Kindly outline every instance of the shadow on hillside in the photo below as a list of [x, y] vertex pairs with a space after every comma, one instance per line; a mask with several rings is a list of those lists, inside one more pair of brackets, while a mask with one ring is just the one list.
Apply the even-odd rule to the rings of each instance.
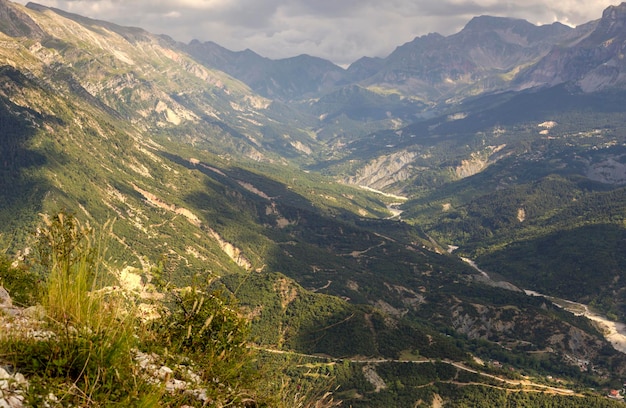
[[32, 169], [44, 166], [47, 161], [46, 157], [28, 148], [29, 140], [34, 136], [35, 130], [26, 119], [40, 116], [37, 112], [14, 104], [4, 98], [0, 98], [0, 233], [10, 233], [15, 235], [8, 237], [2, 237], [13, 241], [9, 245], [14, 247], [23, 241], [31, 231], [23, 226], [31, 224], [41, 210], [41, 204], [44, 196], [49, 189], [48, 183], [36, 176]]
[[[447, 288], [451, 291], [464, 291], [465, 285], [458, 276], [473, 273], [470, 267], [454, 257], [430, 251], [418, 243], [413, 227], [396, 221], [360, 219], [352, 214], [344, 216], [338, 210], [319, 209], [305, 197], [291, 190], [288, 185], [239, 167], [216, 167], [212, 164], [189, 160], [161, 151], [162, 156], [181, 166], [205, 174], [204, 187], [184, 197], [185, 206], [202, 218], [203, 224], [219, 232], [222, 238], [236, 245], [252, 262], [252, 267], [247, 273], [240, 269], [234, 274], [224, 269], [221, 280], [237, 297], [254, 322], [253, 336], [263, 340], [268, 347], [277, 345], [309, 354], [326, 354], [338, 357], [360, 355], [397, 357], [401, 351], [418, 348], [423, 355], [435, 357], [462, 354], [448, 338], [426, 330], [423, 324], [401, 316], [409, 304], [418, 305], [424, 298], [419, 288]], [[392, 320], [387, 313], [396, 313]]]
[[[578, 113], [621, 114], [626, 111], [626, 92], [612, 90], [593, 93], [584, 93], [577, 89], [573, 89], [568, 85], [561, 85], [538, 90], [530, 90], [522, 92], [514, 92], [482, 96], [464, 103], [464, 109], [470, 113], [467, 117], [454, 121], [444, 121], [436, 128], [436, 135], [457, 134], [469, 134], [487, 130], [496, 126], [508, 126], [519, 125], [527, 122], [538, 123], [548, 120], [553, 120], [563, 116], [570, 119]], [[441, 121], [441, 117], [435, 120]]]
[[[474, 99], [469, 99], [457, 107], [463, 117], [457, 120], [450, 120], [450, 111], [435, 117], [416, 121], [402, 129], [402, 133], [395, 130], [385, 130], [376, 132], [351, 142], [347, 147], [349, 154], [338, 160], [316, 165], [316, 169], [327, 168], [354, 160], [358, 161], [380, 157], [382, 153], [390, 154], [404, 149], [431, 148], [448, 144], [452, 146], [462, 146], [471, 141], [474, 136], [483, 132], [488, 134], [498, 127], [525, 129], [533, 129], [540, 123], [547, 121], [556, 121], [564, 128], [570, 127], [574, 133], [584, 129], [600, 129], [613, 125], [606, 122], [609, 117], [620, 128], [623, 115], [626, 110], [626, 91], [612, 90], [593, 93], [585, 93], [568, 85], [560, 85], [549, 88], [519, 92], [506, 92], [479, 96]], [[526, 133], [524, 139], [533, 140]]]
[[394, 324], [390, 325], [390, 319], [384, 312], [370, 305], [360, 305], [345, 301], [339, 298], [305, 290], [300, 286], [279, 273], [256, 273], [248, 275], [231, 275], [223, 278], [222, 283], [232, 291], [236, 290], [240, 305], [245, 310], [258, 312], [250, 314], [253, 322], [252, 337], [261, 347], [282, 348], [302, 353], [341, 358], [358, 358], [365, 359], [380, 356], [398, 358], [403, 350], [419, 349], [424, 356], [454, 358], [462, 358], [463, 354], [449, 338], [440, 335], [421, 324], [403, 319], [394, 320]]
[[[243, 245], [251, 245], [251, 253], [259, 253], [259, 246], [270, 246], [261, 255], [269, 270], [282, 272], [309, 288], [317, 288], [326, 284], [329, 276], [336, 276], [338, 272], [350, 270], [352, 274], [365, 268], [348, 255], [356, 248], [367, 248], [379, 244], [381, 239], [366, 229], [356, 225], [356, 216], [343, 209], [320, 210], [306, 198], [290, 189], [287, 185], [264, 176], [238, 167], [226, 168], [217, 168], [205, 163], [193, 164], [178, 156], [161, 151], [162, 156], [184, 167], [203, 173], [207, 178], [204, 190], [195, 192], [184, 197], [186, 204], [202, 213], [207, 224], [219, 230], [228, 230]], [[316, 273], [310, 274], [312, 264]]]
[[[350, 299], [356, 303], [368, 303], [371, 299], [389, 295], [380, 291], [386, 283], [419, 287], [432, 280], [438, 285], [461, 274], [470, 274], [472, 269], [454, 257], [438, 254], [424, 247], [425, 238], [416, 228], [395, 220], [363, 219], [342, 208], [321, 209], [283, 183], [239, 167], [217, 168], [205, 163], [190, 161], [163, 151], [162, 156], [182, 166], [202, 173], [207, 176], [204, 189], [185, 196], [185, 204], [201, 213], [205, 223], [218, 231], [226, 240], [230, 240], [255, 259], [250, 259], [255, 268], [265, 265], [266, 270], [280, 272], [295, 280], [305, 288]], [[368, 290], [363, 291], [349, 289], [349, 281]], [[430, 275], [419, 273], [428, 270]]]
[[626, 304], [626, 294], [623, 283], [626, 278], [626, 228], [616, 224], [606, 223], [579, 227], [569, 230], [556, 231], [537, 238], [515, 242], [489, 254], [479, 257], [477, 261], [481, 267], [488, 271], [498, 273], [521, 287], [585, 303], [593, 301], [599, 302], [603, 298], [610, 299], [610, 303], [617, 302]]
[[[291, 211], [304, 211], [313, 216], [320, 218], [332, 217], [334, 219], [352, 220], [357, 218], [354, 214], [340, 207], [334, 207], [331, 213], [325, 214], [306, 198], [292, 190], [288, 185], [239, 167], [218, 168], [214, 165], [200, 162], [193, 165], [189, 160], [162, 150], [161, 155], [174, 163], [192, 170], [197, 170], [216, 182], [207, 184], [207, 191], [198, 193], [197, 197], [190, 195], [184, 200], [192, 204], [206, 202], [207, 197], [214, 197], [213, 193], [217, 193], [220, 199], [223, 199], [227, 189], [240, 194], [243, 200], [254, 205], [256, 209], [260, 211], [258, 215], [262, 218], [267, 206], [272, 202], [284, 209], [288, 216]], [[229, 200], [229, 204], [236, 204], [233, 200]], [[200, 196], [204, 194], [208, 195], [204, 199]], [[208, 204], [218, 204], [210, 200]]]

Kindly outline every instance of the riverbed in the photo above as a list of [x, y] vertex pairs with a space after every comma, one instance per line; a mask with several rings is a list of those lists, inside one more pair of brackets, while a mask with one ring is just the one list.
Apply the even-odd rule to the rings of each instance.
[[[605, 316], [591, 310], [588, 305], [568, 300], [542, 294], [533, 290], [522, 289], [528, 296], [541, 296], [551, 301], [553, 304], [578, 316], [584, 316], [596, 323], [596, 324], [602, 332], [606, 340], [610, 342], [616, 350], [626, 354], [626, 324], [610, 320]], [[480, 269], [472, 259], [462, 257], [461, 259], [480, 273], [482, 277], [491, 280], [489, 274], [485, 271]]]
[[535, 291], [527, 290], [523, 290], [527, 295], [534, 296], [541, 296], [551, 301], [553, 304], [578, 316], [584, 316], [595, 322], [603, 334], [607, 341], [611, 343], [615, 349], [626, 354], [626, 324], [613, 321], [602, 315], [589, 309], [588, 305], [568, 300], [542, 294]]

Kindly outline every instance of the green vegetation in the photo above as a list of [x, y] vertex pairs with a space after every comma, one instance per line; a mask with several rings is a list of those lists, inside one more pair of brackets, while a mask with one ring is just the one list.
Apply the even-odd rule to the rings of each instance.
[[435, 211], [435, 204], [416, 213], [416, 219], [425, 220], [422, 226], [430, 235], [441, 241], [461, 246], [460, 252], [475, 259], [483, 269], [525, 288], [593, 305], [619, 319], [624, 319], [624, 305], [620, 282], [624, 277], [626, 259], [621, 248], [626, 235], [623, 222], [626, 202], [624, 188], [609, 189], [604, 185], [578, 177], [566, 177], [549, 175], [532, 182], [522, 183], [484, 194], [455, 205], [448, 211]]
[[[0, 340], [0, 361], [8, 363], [27, 376], [31, 384], [27, 398], [34, 404], [122, 404], [136, 406], [162, 406], [197, 405], [200, 397], [215, 404], [274, 406], [307, 406], [317, 399], [318, 406], [334, 406], [341, 400], [354, 406], [380, 406], [421, 401], [427, 405], [440, 396], [456, 406], [471, 398], [485, 401], [499, 393], [500, 379], [479, 393], [474, 383], [489, 384], [491, 379], [452, 366], [447, 362], [431, 360], [413, 364], [396, 362], [377, 364], [375, 369], [388, 386], [376, 392], [364, 377], [364, 363], [344, 360], [345, 356], [407, 355], [407, 349], [415, 359], [453, 359], [470, 363], [463, 349], [485, 358], [496, 358], [515, 367], [526, 367], [530, 375], [568, 368], [555, 359], [540, 368], [523, 360], [523, 353], [503, 351], [485, 340], [479, 347], [467, 339], [446, 337], [426, 325], [399, 319], [392, 327], [384, 313], [363, 307], [354, 307], [331, 296], [308, 292], [280, 274], [256, 273], [224, 276], [198, 275], [187, 288], [173, 286], [163, 267], [150, 270], [152, 290], [147, 302], [119, 287], [119, 282], [108, 271], [112, 264], [105, 256], [105, 242], [113, 230], [113, 225], [107, 225], [99, 232], [70, 215], [60, 213], [52, 218], [46, 217], [39, 233], [36, 269], [44, 278], [39, 295], [24, 286], [7, 284], [12, 293], [30, 293], [31, 304], [41, 301], [42, 307], [37, 329], [44, 337], [30, 337], [24, 334], [5, 335]], [[15, 269], [5, 261], [2, 268], [2, 282], [16, 282], [13, 275], [24, 276], [24, 269]], [[308, 354], [323, 353], [334, 358], [264, 352], [262, 348], [277, 349], [296, 349]], [[141, 303], [154, 307], [161, 317], [155, 320], [139, 320]], [[540, 400], [531, 392], [515, 398], [517, 391], [497, 397], [519, 402]], [[185, 382], [191, 391], [168, 388], [168, 379]], [[494, 305], [508, 304], [512, 298], [498, 300], [499, 291], [493, 290]], [[489, 295], [470, 292], [462, 295], [485, 299]], [[591, 400], [582, 398], [579, 406], [570, 397], [567, 401], [581, 407]], [[506, 378], [511, 375], [497, 370], [493, 374]], [[249, 348], [248, 340], [253, 340], [260, 348]], [[576, 381], [581, 384], [588, 380], [581, 376]]]
[[[279, 381], [284, 367], [276, 367], [271, 375], [257, 361], [257, 352], [247, 347], [249, 325], [228, 298], [210, 289], [208, 284], [184, 289], [160, 288], [166, 292], [153, 292], [151, 304], [160, 316], [156, 319], [141, 319], [138, 295], [119, 287], [107, 268], [104, 244], [112, 230], [106, 225], [100, 234], [71, 215], [60, 213], [51, 218], [46, 217], [39, 231], [37, 264], [44, 279], [40, 295], [28, 287], [8, 285], [12, 292], [28, 293], [42, 304], [32, 311], [27, 324], [33, 327], [29, 330], [11, 330], [0, 335], [0, 362], [27, 376], [30, 385], [26, 395], [28, 403], [33, 406], [179, 406], [183, 404], [221, 406], [307, 406], [312, 395], [300, 393], [292, 397], [288, 376]], [[15, 274], [24, 274], [4, 263], [2, 267], [3, 282]], [[333, 406], [332, 397], [323, 395], [324, 406]], [[275, 385], [277, 380], [281, 386], [267, 389], [268, 380]], [[291, 397], [299, 404], [291, 405]]]
[[0, 286], [7, 290], [14, 304], [21, 306], [33, 306], [40, 299], [41, 285], [41, 276], [36, 272], [26, 267], [13, 267], [11, 262], [4, 254], [0, 258]]
[[[147, 350], [165, 356], [166, 364], [178, 367], [182, 364], [195, 373], [203, 384], [209, 384], [219, 379], [218, 384], [205, 391], [210, 401], [234, 404], [240, 404], [246, 401], [252, 402], [258, 399], [258, 393], [262, 389], [260, 372], [254, 364], [254, 352], [247, 347], [249, 323], [230, 302], [219, 293], [210, 289], [210, 282], [200, 285], [178, 289], [164, 287], [163, 307], [158, 308], [161, 317], [148, 323], [149, 338], [141, 346]], [[193, 397], [185, 397], [192, 403]], [[270, 398], [269, 393], [263, 398]]]

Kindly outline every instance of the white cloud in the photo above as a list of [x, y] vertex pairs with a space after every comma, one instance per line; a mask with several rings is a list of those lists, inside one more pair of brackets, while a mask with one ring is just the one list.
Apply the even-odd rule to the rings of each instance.
[[390, 0], [383, 2], [372, 0], [111, 0], [37, 0], [42, 4], [93, 18], [110, 21], [123, 25], [138, 26], [157, 34], [167, 34], [177, 40], [186, 42], [191, 40], [212, 41], [232, 50], [251, 49], [269, 58], [282, 58], [305, 53], [329, 59], [340, 64], [347, 64], [363, 56], [386, 56], [397, 46], [429, 32], [437, 32], [447, 35], [457, 32], [475, 15], [489, 15], [522, 18], [536, 24], [544, 24], [559, 21], [565, 24], [576, 25], [600, 18], [603, 10], [613, 2], [606, 0], [563, 0], [556, 2], [548, 0]]

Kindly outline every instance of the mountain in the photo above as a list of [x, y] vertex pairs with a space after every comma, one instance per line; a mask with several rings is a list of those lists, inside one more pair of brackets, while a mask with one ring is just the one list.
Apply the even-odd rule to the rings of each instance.
[[521, 89], [547, 85], [552, 86], [567, 82], [577, 83], [585, 91], [602, 90], [622, 82], [620, 71], [620, 37], [623, 33], [623, 5], [608, 8], [601, 19], [572, 28], [559, 23], [537, 26], [523, 20], [500, 17], [482, 16], [474, 18], [458, 33], [445, 37], [435, 33], [420, 37], [399, 47], [385, 58], [363, 57], [344, 70], [327, 61], [306, 55], [274, 61], [260, 56], [251, 51], [232, 52], [212, 42], [202, 43], [194, 40], [184, 48], [199, 61], [228, 73], [244, 82], [265, 97], [282, 100], [306, 99], [318, 94], [333, 92], [342, 87], [356, 85], [371, 89], [383, 89], [426, 102], [466, 97], [487, 92]]
[[572, 44], [555, 48], [541, 61], [524, 72], [517, 81], [522, 88], [537, 86], [551, 86], [566, 82], [574, 83], [586, 92], [624, 86], [624, 64], [622, 56], [625, 32], [626, 12], [626, 3], [616, 6], [611, 6], [605, 10], [601, 19], [587, 25], [594, 29]]
[[[464, 89], [540, 59], [556, 41], [574, 41], [580, 32], [558, 25], [538, 27], [516, 20], [478, 17], [453, 39], [433, 34], [402, 46], [386, 59], [363, 59], [347, 70], [308, 55], [273, 62], [249, 51], [234, 53], [211, 43], [184, 45], [166, 37], [30, 3], [26, 7], [1, 0], [0, 107], [0, 238], [7, 257], [0, 262], [0, 282], [13, 298], [35, 302], [37, 282], [49, 276], [37, 254], [42, 231], [65, 220], [67, 214], [98, 229], [105, 227], [108, 252], [102, 266], [110, 270], [112, 288], [137, 282], [139, 304], [183, 304], [172, 316], [182, 318], [164, 325], [164, 344], [139, 344], [179, 370], [195, 358], [169, 354], [167, 344], [183, 337], [182, 349], [198, 346], [188, 333], [197, 327], [201, 335], [223, 318], [212, 341], [231, 344], [239, 317], [251, 324], [247, 342], [262, 354], [253, 363], [296, 385], [293, 399], [303, 387], [323, 396], [327, 392], [353, 406], [429, 405], [435, 400], [461, 406], [473, 400], [531, 404], [549, 400], [577, 406], [612, 406], [601, 394], [622, 383], [626, 359], [589, 320], [556, 306], [549, 298], [527, 296], [522, 290], [534, 282], [523, 254], [536, 254], [549, 269], [548, 258], [565, 259], [582, 235], [593, 238], [599, 253], [576, 274], [577, 286], [584, 287], [594, 263], [604, 260], [611, 270], [582, 294], [557, 285], [567, 277], [568, 269], [541, 281], [537, 289], [602, 305], [619, 286], [623, 262], [617, 251], [623, 236], [622, 182], [624, 93], [619, 90], [587, 93], [570, 84], [519, 91], [505, 87], [464, 98]], [[70, 396], [83, 367], [63, 371], [69, 360], [59, 354], [55, 337], [4, 342], [10, 354], [0, 353], [0, 366], [27, 373], [34, 389]], [[226, 385], [208, 369], [202, 386], [219, 393], [232, 387], [247, 396], [235, 374]], [[194, 314], [209, 297], [182, 302], [204, 281], [200, 294], [218, 293], [209, 303], [214, 314]], [[487, 276], [456, 255], [470, 256], [500, 274]], [[426, 54], [432, 56], [432, 72], [421, 69]], [[177, 402], [205, 403], [184, 393]], [[622, 305], [618, 302], [600, 310], [616, 314]], [[447, 76], [458, 75], [457, 85], [443, 85]], [[556, 395], [537, 395], [548, 386]], [[538, 251], [556, 241], [553, 252]], [[67, 324], [58, 336], [74, 333]], [[453, 44], [465, 41], [466, 53]], [[449, 254], [448, 245], [460, 246]]]
[[[307, 150], [314, 141], [306, 128], [306, 123], [289, 127], [291, 131], [287, 135], [282, 124], [286, 116], [302, 122], [302, 117], [290, 111], [289, 107], [261, 97], [244, 84], [218, 70], [206, 68], [179, 49], [171, 39], [150, 34], [141, 29], [123, 27], [90, 19], [53, 9], [29, 3], [28, 8], [46, 17], [37, 21], [44, 30], [56, 29], [55, 25], [64, 25], [56, 35], [48, 35], [41, 41], [45, 46], [40, 51], [47, 55], [37, 55], [36, 67], [29, 67], [30, 71], [46, 70], [64, 80], [72, 82], [71, 86], [84, 89], [83, 95], [87, 98], [92, 97], [143, 130], [149, 129], [156, 133], [177, 129], [189, 142], [206, 143], [206, 147], [215, 152], [249, 156], [258, 160], [270, 160], [270, 151], [286, 149], [280, 155], [298, 156], [301, 149]], [[221, 134], [228, 137], [206, 141], [206, 127], [213, 129], [212, 135]], [[94, 43], [85, 48], [80, 45], [80, 36], [93, 38]], [[82, 69], [66, 69], [69, 61]], [[167, 75], [167, 70], [171, 70], [178, 75]], [[142, 87], [148, 92], [134, 92]]]
[[370, 77], [383, 68], [385, 61], [383, 58], [375, 57], [376, 58], [368, 57], [363, 57], [353, 63], [346, 69], [352, 81], [361, 81]]
[[386, 58], [381, 69], [364, 82], [399, 89], [405, 93], [420, 96], [427, 100], [446, 98], [454, 95], [475, 93], [501, 89], [520, 66], [542, 57], [554, 46], [569, 36], [571, 29], [559, 23], [538, 27], [522, 20], [483, 16], [472, 19], [459, 33], [446, 37], [436, 34], [431, 34], [417, 38], [399, 47]]
[[44, 36], [44, 32], [37, 25], [28, 15], [20, 10], [15, 9], [8, 0], [2, 0], [0, 3], [0, 16], [2, 23], [1, 31], [7, 35], [13, 37], [29, 36], [37, 38], [40, 38]]
[[373, 58], [363, 57], [344, 70], [325, 60], [305, 55], [279, 60], [272, 60], [262, 57], [250, 50], [236, 52], [230, 51], [212, 42], [202, 43], [196, 40], [183, 47], [195, 58], [208, 66], [224, 71], [246, 83], [255, 91], [268, 98], [284, 100], [305, 99], [317, 94], [331, 92], [336, 88], [358, 84], [367, 87], [381, 87], [425, 100], [438, 100], [454, 94], [484, 92], [504, 88], [520, 68], [546, 55], [554, 45], [567, 41], [572, 41], [586, 33], [586, 29], [575, 30], [559, 23], [539, 27], [522, 20], [485, 16], [481, 16], [471, 20], [461, 32], [447, 37], [435, 33], [420, 37], [399, 47], [386, 58]]
[[260, 56], [249, 50], [238, 52], [232, 52], [212, 42], [205, 42], [193, 41], [183, 49], [199, 61], [206, 65], [223, 71], [247, 84], [257, 93], [268, 98], [288, 101], [318, 94], [332, 88], [335, 84], [340, 83], [345, 75], [344, 70], [328, 61], [320, 58], [304, 55], [278, 60], [271, 60]]
[[249, 50], [238, 52], [229, 51], [212, 42], [202, 43], [194, 40], [186, 47], [190, 54], [207, 65], [221, 70], [241, 80], [265, 97], [283, 99], [305, 98], [349, 84], [357, 84], [394, 89], [402, 93], [427, 100], [438, 99], [460, 92], [483, 92], [503, 88], [519, 68], [546, 55], [554, 45], [577, 38], [587, 30], [575, 30], [559, 23], [539, 27], [522, 20], [484, 16], [473, 18], [460, 33], [445, 37], [435, 33], [420, 37], [399, 47], [386, 58], [363, 58], [355, 62], [345, 71], [327, 61], [305, 55], [297, 57], [274, 61], [262, 57]]

